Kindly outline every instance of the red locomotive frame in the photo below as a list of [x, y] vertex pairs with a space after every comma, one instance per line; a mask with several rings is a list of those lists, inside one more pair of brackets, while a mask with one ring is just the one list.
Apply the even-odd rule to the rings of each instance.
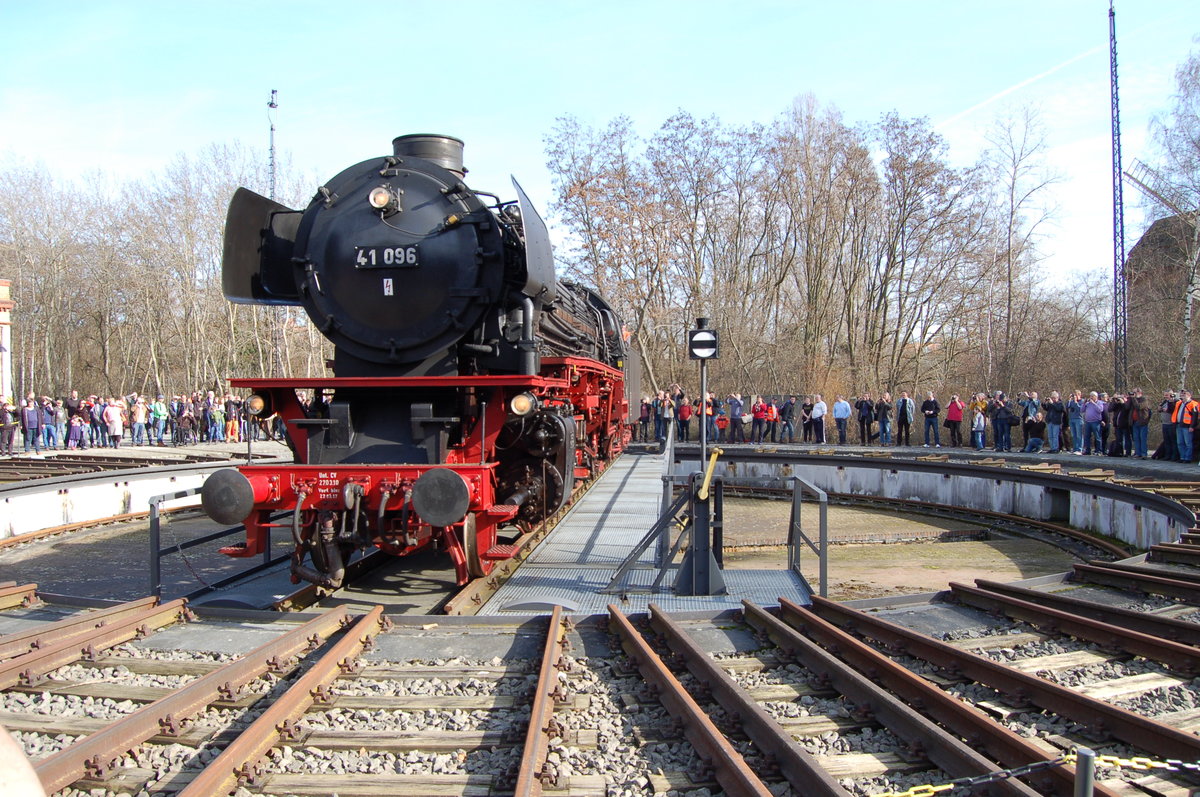
[[[520, 507], [503, 503], [497, 494], [498, 438], [509, 415], [509, 402], [523, 392], [535, 395], [541, 407], [571, 407], [575, 426], [574, 479], [586, 479], [598, 473], [630, 441], [624, 371], [591, 359], [575, 357], [544, 358], [538, 375], [502, 375], [272, 379], [238, 378], [230, 384], [262, 395], [284, 421], [295, 458], [294, 464], [250, 464], [238, 467], [253, 490], [253, 509], [246, 521], [246, 544], [222, 549], [228, 556], [247, 557], [261, 554], [268, 543], [271, 513], [294, 509], [293, 536], [299, 538], [300, 527], [309, 527], [308, 539], [320, 516], [352, 517], [354, 523], [367, 523], [362, 537], [385, 552], [401, 557], [437, 545], [450, 553], [460, 585], [490, 572], [495, 563], [515, 556], [518, 545], [498, 543], [498, 529], [517, 520]], [[415, 394], [434, 387], [490, 396], [470, 429], [461, 435], [461, 442], [449, 448], [441, 464], [411, 464], [403, 462], [308, 464], [305, 422], [311, 422], [296, 392], [375, 388], [397, 389]], [[449, 526], [433, 526], [416, 515], [411, 498], [413, 484], [426, 472], [437, 469], [452, 470], [463, 479], [470, 499], [464, 520]]]

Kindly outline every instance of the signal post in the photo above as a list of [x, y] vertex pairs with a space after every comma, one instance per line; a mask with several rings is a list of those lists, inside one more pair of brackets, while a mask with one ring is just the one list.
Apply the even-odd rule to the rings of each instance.
[[[708, 414], [707, 361], [719, 358], [719, 338], [717, 332], [708, 328], [708, 318], [697, 318], [697, 328], [688, 332], [688, 358], [699, 361], [701, 409], [700, 416], [700, 463], [703, 470], [690, 476], [688, 489], [691, 493], [691, 543], [683, 561], [675, 585], [675, 593], [682, 595], [715, 595], [728, 593], [721, 571], [714, 556], [711, 543], [713, 526], [721, 523], [720, 511], [721, 501], [715, 501], [718, 511], [715, 517], [710, 508], [712, 478], [717, 456], [722, 452], [717, 448], [713, 449], [711, 462], [708, 456]], [[715, 492], [720, 493], [719, 484]]]
[[719, 339], [716, 331], [708, 329], [708, 318], [697, 318], [697, 328], [688, 332], [688, 350], [690, 359], [699, 360], [700, 376], [701, 419], [699, 436], [700, 446], [700, 460], [702, 465], [707, 458], [707, 411], [708, 407], [707, 374], [707, 364], [709, 360], [719, 358]]

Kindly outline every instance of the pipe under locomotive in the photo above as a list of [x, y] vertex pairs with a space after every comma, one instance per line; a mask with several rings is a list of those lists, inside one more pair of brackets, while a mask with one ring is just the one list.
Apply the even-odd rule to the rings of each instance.
[[[241, 378], [230, 382], [253, 393], [244, 405], [252, 415], [280, 414], [295, 458], [292, 464], [252, 464], [215, 472], [202, 487], [203, 508], [219, 523], [245, 523], [246, 542], [223, 550], [231, 556], [256, 556], [267, 547], [273, 514], [292, 510], [289, 528], [295, 545], [291, 577], [327, 587], [339, 586], [352, 551], [374, 546], [397, 556], [437, 547], [451, 555], [460, 585], [518, 552], [513, 537], [559, 509], [570, 499], [576, 480], [590, 477], [628, 442], [628, 392], [625, 342], [620, 321], [603, 298], [584, 286], [557, 281], [547, 229], [514, 178], [517, 199], [508, 203], [465, 186], [461, 141], [447, 136], [403, 136], [393, 141], [394, 154], [353, 165], [322, 186], [305, 210], [293, 210], [242, 188], [233, 196], [226, 223], [222, 277], [225, 296], [236, 303], [299, 305], [335, 347], [331, 377], [311, 379]], [[314, 396], [307, 408], [300, 394]]]

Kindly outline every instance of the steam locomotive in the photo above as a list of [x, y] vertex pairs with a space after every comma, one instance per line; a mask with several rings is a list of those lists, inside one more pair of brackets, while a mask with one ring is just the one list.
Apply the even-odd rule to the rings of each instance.
[[520, 535], [567, 503], [578, 480], [592, 476], [623, 449], [629, 438], [627, 414], [634, 385], [627, 380], [625, 336], [616, 313], [597, 293], [583, 286], [557, 280], [547, 228], [514, 178], [514, 201], [466, 187], [462, 140], [440, 135], [406, 135], [393, 140], [393, 154], [350, 166], [321, 187], [305, 210], [294, 210], [240, 187], [228, 210], [222, 266], [223, 294], [234, 303], [303, 306], [310, 321], [334, 344], [333, 375], [325, 378], [238, 378], [231, 385], [252, 391], [243, 408], [254, 417], [281, 416], [294, 463], [248, 465], [214, 472], [202, 488], [202, 505], [210, 517], [223, 524], [245, 523], [246, 541], [222, 550], [230, 556], [252, 557], [267, 548], [272, 519], [291, 511], [292, 580], [339, 587], [352, 552], [373, 546], [399, 557], [435, 547], [451, 556], [459, 585], [488, 574], [497, 562], [516, 555]]

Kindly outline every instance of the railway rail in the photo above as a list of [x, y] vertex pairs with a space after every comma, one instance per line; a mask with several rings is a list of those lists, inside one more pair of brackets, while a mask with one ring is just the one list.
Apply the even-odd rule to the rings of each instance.
[[[1069, 553], [1120, 558], [1127, 558], [1135, 553], [1131, 548], [1063, 524], [1031, 519], [1020, 515], [971, 508], [955, 507], [922, 500], [859, 495], [851, 493], [828, 493], [831, 504], [869, 508], [881, 508], [908, 514], [945, 518], [1001, 529], [1026, 536], [1032, 536], [1060, 547]], [[729, 485], [724, 488], [727, 495], [776, 500], [791, 500], [792, 490], [784, 487]]]
[[[927, 501], [834, 492], [831, 497], [835, 502], [850, 505], [885, 507], [890, 510], [952, 518], [1034, 537], [1059, 546], [1084, 560], [1122, 558], [1130, 555], [1130, 549], [1111, 540], [1056, 522], [1030, 519], [1019, 515], [989, 511], [976, 508], [952, 507]], [[464, 590], [448, 596], [441, 610], [448, 614], [473, 614], [519, 565], [567, 512], [568, 506], [523, 536], [520, 542], [521, 551], [513, 559], [499, 564], [488, 578], [476, 580]], [[1200, 490], [1200, 483], [1174, 480], [1138, 480], [1124, 480], [1122, 487], [1136, 486], [1140, 490], [1160, 496], [1189, 495]], [[67, 524], [0, 541], [0, 548], [116, 520], [136, 520], [140, 514], [130, 513], [102, 520]], [[301, 610], [327, 597], [327, 591], [306, 585], [272, 601], [275, 609], [286, 611]], [[1195, 560], [1200, 547], [1193, 545], [1159, 546], [1150, 555], [1160, 557], [1173, 556], [1184, 561]], [[780, 487], [727, 485], [726, 489], [732, 494], [779, 497], [788, 492]], [[370, 557], [352, 565], [355, 572], [366, 572], [387, 557]]]
[[[1199, 532], [1197, 513], [1200, 508], [1200, 482], [1186, 481], [1161, 473], [1120, 478], [1114, 469], [1087, 468], [1070, 471], [1060, 463], [1030, 463], [1013, 467], [1005, 460], [966, 456], [951, 461], [949, 454], [918, 456], [912, 459], [893, 459], [887, 451], [851, 452], [847, 451], [771, 448], [724, 450], [716, 474], [729, 485], [773, 481], [782, 485], [790, 475], [801, 474], [829, 494], [869, 495], [907, 499], [918, 498], [932, 504], [969, 504], [982, 510], [1024, 513], [1024, 517], [1055, 522], [1068, 518], [1072, 525], [1098, 539], [1113, 534], [1112, 542], [1145, 547], [1158, 543], [1178, 541], [1183, 533]], [[682, 475], [681, 468], [694, 467], [695, 448], [682, 447], [675, 450], [676, 480]]]
[[[141, 600], [88, 612], [43, 605], [32, 584], [0, 587], [0, 623], [25, 626], [0, 638], [0, 721], [23, 744], [48, 792], [226, 794], [242, 786], [251, 792], [299, 794], [643, 794], [721, 789], [729, 795], [895, 793], [965, 779], [993, 794], [1072, 794], [1076, 775], [1062, 754], [1087, 744], [1116, 759], [1200, 761], [1200, 705], [1192, 681], [1200, 650], [1182, 639], [1199, 605], [1115, 590], [1092, 581], [1066, 583], [1079, 598], [979, 581], [974, 587], [954, 583], [946, 596], [969, 614], [957, 627], [930, 636], [913, 608], [868, 613], [816, 598], [811, 608], [784, 603], [776, 612], [746, 602], [741, 617], [676, 615], [652, 607], [648, 615], [626, 615], [614, 604], [605, 618], [540, 617], [486, 621], [474, 618], [384, 617], [380, 606], [356, 616], [344, 607], [312, 616], [262, 614], [256, 624], [193, 614], [182, 601]], [[1133, 781], [1155, 794], [1186, 794], [1188, 772], [1105, 770], [1098, 794], [1130, 794]], [[1086, 612], [1059, 608], [1064, 598], [1088, 604]], [[1154, 620], [1128, 629], [1134, 612]], [[244, 650], [236, 657], [213, 648]]]
[[170, 455], [157, 456], [149, 455], [123, 456], [115, 454], [88, 454], [80, 452], [72, 452], [38, 458], [12, 457], [0, 460], [0, 485], [54, 478], [135, 469], [230, 461], [230, 456], [181, 452]]
[[[100, 527], [142, 520], [150, 516], [149, 510], [119, 514], [97, 519], [61, 524], [44, 528], [38, 531], [0, 539], [0, 551], [45, 539], [74, 532], [90, 530]], [[160, 509], [160, 515], [184, 514], [191, 513], [199, 516], [200, 510], [196, 507], [168, 507]]]

